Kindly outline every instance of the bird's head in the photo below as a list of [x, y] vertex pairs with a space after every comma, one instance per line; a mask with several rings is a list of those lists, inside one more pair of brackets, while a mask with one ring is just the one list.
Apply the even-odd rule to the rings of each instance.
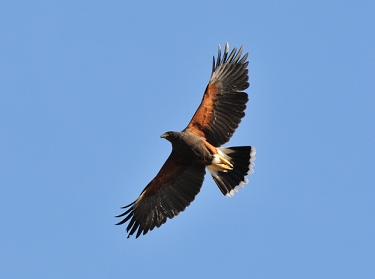
[[170, 131], [168, 132], [166, 132], [160, 136], [160, 137], [165, 139], [171, 142], [175, 141], [177, 138], [177, 134], [179, 133]]

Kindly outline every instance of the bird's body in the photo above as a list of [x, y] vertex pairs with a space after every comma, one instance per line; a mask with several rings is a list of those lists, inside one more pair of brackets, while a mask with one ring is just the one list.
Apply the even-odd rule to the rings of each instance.
[[176, 153], [180, 155], [179, 157], [182, 161], [182, 164], [186, 163], [189, 164], [193, 162], [198, 163], [206, 165], [211, 163], [212, 151], [211, 152], [205, 143], [204, 138], [197, 136], [193, 133], [186, 131], [188, 132], [167, 132], [161, 136], [171, 142], [172, 148]]
[[128, 208], [125, 212], [117, 217], [125, 217], [118, 225], [130, 221], [126, 229], [129, 233], [128, 237], [136, 232], [136, 237], [164, 224], [168, 218], [172, 218], [180, 213], [193, 201], [200, 190], [203, 182], [206, 167], [224, 195], [231, 196], [248, 181], [246, 175], [253, 172], [255, 156], [255, 148], [250, 146], [234, 147], [220, 147], [230, 139], [245, 114], [244, 111], [249, 97], [244, 91], [248, 86], [247, 53], [241, 58], [242, 48], [237, 52], [236, 48], [228, 55], [229, 47], [227, 43], [222, 60], [220, 46], [216, 64], [214, 58], [212, 74], [200, 105], [187, 127], [182, 132], [166, 132], [161, 136], [172, 143], [172, 152], [154, 179], [144, 189], [138, 199], [124, 208]]

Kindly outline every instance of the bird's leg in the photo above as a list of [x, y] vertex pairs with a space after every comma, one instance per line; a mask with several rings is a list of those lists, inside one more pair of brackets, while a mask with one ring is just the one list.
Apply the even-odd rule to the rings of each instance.
[[225, 158], [219, 154], [217, 154], [224, 166], [225, 164], [226, 168], [230, 169], [231, 171], [233, 168], [233, 164]]
[[216, 167], [216, 170], [219, 171], [225, 172], [229, 171], [233, 169], [233, 164], [230, 162], [225, 158], [222, 155], [218, 154], [214, 154], [214, 157], [212, 161], [211, 165]]
[[214, 164], [217, 166], [221, 168], [220, 172], [221, 171], [226, 172], [233, 169], [232, 168], [232, 167], [229, 166], [225, 164], [220, 163], [218, 164]]
[[206, 147], [213, 155], [213, 159], [211, 163], [211, 165], [216, 166], [217, 170], [217, 171], [221, 171], [225, 172], [229, 171], [233, 169], [233, 165], [229, 160], [224, 157], [226, 155], [220, 155], [221, 151], [216, 149], [216, 148], [206, 141], [204, 141], [204, 143]]

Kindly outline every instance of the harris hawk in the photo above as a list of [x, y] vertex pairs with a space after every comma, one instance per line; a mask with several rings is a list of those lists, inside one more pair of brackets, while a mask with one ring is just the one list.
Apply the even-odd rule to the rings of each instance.
[[143, 232], [143, 235], [166, 222], [168, 218], [172, 219], [185, 209], [195, 198], [202, 186], [206, 167], [223, 194], [230, 197], [248, 182], [246, 175], [252, 173], [254, 164], [256, 150], [253, 146], [222, 147], [232, 136], [245, 114], [246, 105], [249, 96], [244, 91], [249, 87], [248, 78], [247, 62], [248, 53], [241, 57], [243, 50], [242, 46], [238, 51], [235, 47], [229, 54], [229, 46], [227, 42], [222, 57], [220, 44], [217, 59], [213, 58], [212, 72], [210, 80], [207, 86], [200, 105], [186, 128], [180, 132], [167, 132], [160, 136], [172, 143], [172, 152], [156, 176], [144, 189], [138, 198], [132, 203], [124, 207], [127, 211], [115, 217], [125, 218], [116, 225], [124, 224], [129, 221], [127, 226], [128, 238], [135, 233], [137, 239]]

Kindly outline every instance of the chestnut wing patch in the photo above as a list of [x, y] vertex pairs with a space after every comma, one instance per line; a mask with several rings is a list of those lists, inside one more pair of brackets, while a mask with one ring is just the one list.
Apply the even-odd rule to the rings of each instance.
[[221, 50], [219, 46], [218, 58], [213, 60], [212, 76], [203, 96], [201, 103], [190, 122], [185, 130], [187, 130], [199, 136], [205, 137], [210, 144], [218, 147], [229, 141], [245, 114], [246, 104], [248, 101], [248, 95], [243, 91], [249, 87], [247, 66], [248, 66], [247, 58], [248, 54], [245, 54], [241, 59], [242, 51], [242, 46], [238, 52], [235, 47], [228, 56], [229, 47], [227, 43], [221, 59]]

